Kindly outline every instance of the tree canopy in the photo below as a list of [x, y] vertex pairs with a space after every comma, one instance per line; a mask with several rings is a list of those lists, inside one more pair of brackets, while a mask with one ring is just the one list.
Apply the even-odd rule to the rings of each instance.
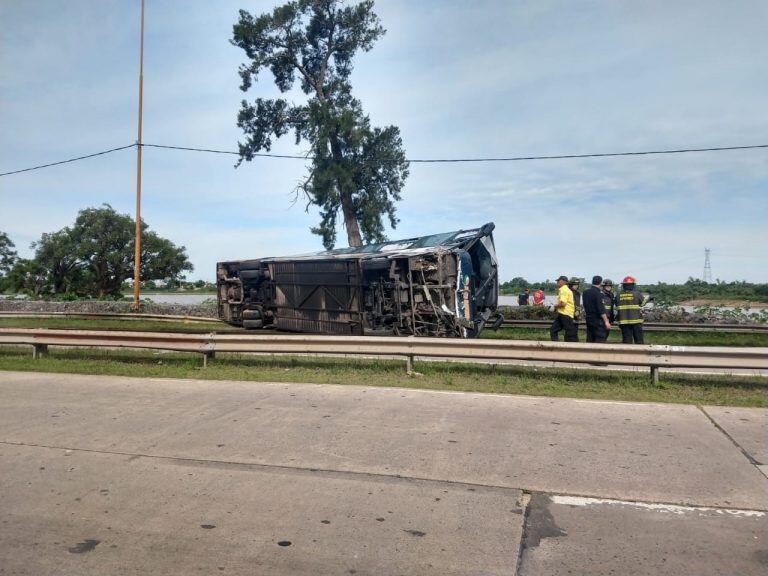
[[[32, 245], [36, 253], [34, 259], [18, 261], [7, 277], [7, 288], [37, 295], [43, 294], [103, 297], [120, 297], [122, 282], [134, 276], [134, 240], [135, 222], [130, 216], [118, 213], [110, 206], [106, 204], [98, 208], [88, 208], [80, 211], [72, 227], [66, 227], [56, 232], [43, 234], [40, 240]], [[193, 270], [183, 246], [177, 247], [170, 241], [149, 230], [147, 224], [141, 221], [142, 236], [140, 262], [142, 280], [175, 280], [180, 278], [183, 272]]]
[[296, 144], [308, 142], [310, 164], [307, 178], [298, 187], [310, 204], [319, 206], [321, 221], [311, 232], [321, 235], [325, 248], [335, 246], [337, 215], [341, 211], [350, 246], [359, 246], [363, 242], [378, 242], [385, 239], [382, 217], [386, 215], [393, 229], [398, 223], [395, 206], [408, 175], [408, 166], [397, 126], [373, 127], [360, 102], [353, 97], [350, 81], [354, 55], [359, 51], [369, 51], [385, 31], [373, 10], [374, 0], [366, 0], [350, 7], [342, 0], [294, 0], [256, 17], [242, 9], [233, 30], [232, 43], [244, 50], [249, 62], [240, 66], [241, 90], [248, 91], [264, 70], [270, 71], [279, 90], [283, 93], [291, 92], [298, 76], [301, 90], [308, 98], [303, 104], [290, 103], [286, 98], [268, 99], [259, 97], [252, 104], [243, 99], [238, 117], [238, 125], [246, 136], [245, 142], [239, 143], [240, 161], [251, 161], [258, 152], [271, 150], [272, 140], [293, 132]]
[[10, 271], [17, 259], [17, 253], [13, 249], [15, 245], [5, 232], [0, 231], [0, 276], [2, 276]]

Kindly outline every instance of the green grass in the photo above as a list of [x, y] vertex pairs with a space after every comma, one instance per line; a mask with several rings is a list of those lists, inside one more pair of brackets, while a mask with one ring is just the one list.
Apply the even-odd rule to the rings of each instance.
[[[0, 370], [24, 370], [147, 377], [196, 378], [216, 380], [239, 380], [353, 384], [446, 390], [620, 400], [744, 406], [768, 406], [768, 379], [757, 377], [698, 376], [664, 373], [658, 386], [650, 385], [648, 372], [613, 372], [582, 369], [562, 369], [419, 362], [416, 369], [423, 375], [411, 378], [405, 374], [403, 362], [382, 360], [280, 357], [221, 354], [203, 370], [201, 355], [143, 351], [72, 349], [51, 349], [51, 357], [32, 361], [30, 347], [0, 347]], [[197, 333], [242, 331], [223, 323], [167, 322], [154, 320], [46, 318], [0, 318], [0, 327], [151, 331]], [[761, 334], [646, 332], [646, 341], [650, 344], [738, 346], [768, 346], [768, 336]], [[496, 332], [485, 331], [484, 338], [548, 340], [546, 329], [506, 328]], [[612, 330], [610, 342], [619, 341], [618, 330]]]
[[350, 358], [290, 357], [220, 354], [203, 369], [200, 354], [170, 353], [155, 353], [148, 351], [65, 349], [51, 348], [50, 357], [32, 360], [30, 347], [0, 346], [0, 370], [14, 370], [146, 377], [346, 384], [509, 394], [521, 394], [560, 397], [718, 405], [768, 407], [768, 379], [761, 377], [698, 376], [662, 372], [660, 384], [652, 385], [647, 372], [628, 372], [484, 365], [468, 365], [440, 362], [416, 362], [415, 369], [422, 375], [406, 376], [403, 361]]
[[[748, 347], [768, 347], [768, 334], [755, 333], [699, 332], [653, 331], [644, 331], [644, 340], [646, 344], [659, 344], [683, 346], [725, 346]], [[513, 328], [501, 328], [497, 331], [487, 330], [482, 333], [482, 338], [518, 340], [549, 340], [549, 328], [531, 328], [515, 327]], [[615, 328], [610, 331], [608, 343], [621, 343], [621, 336], [619, 328]], [[586, 331], [582, 324], [579, 330], [579, 336], [581, 343], [586, 341]]]

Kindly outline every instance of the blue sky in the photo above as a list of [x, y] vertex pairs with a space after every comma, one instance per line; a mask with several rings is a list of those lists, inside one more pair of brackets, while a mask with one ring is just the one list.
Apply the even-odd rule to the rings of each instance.
[[[369, 53], [359, 55], [352, 77], [354, 89], [375, 125], [398, 124], [410, 158], [436, 158], [564, 154], [768, 143], [768, 34], [768, 3], [761, 1], [545, 1], [479, 0], [475, 2], [378, 0], [375, 8], [388, 32]], [[502, 281], [519, 275], [534, 280], [567, 275], [621, 277], [631, 273], [642, 282], [679, 281], [702, 274], [705, 247], [710, 248], [715, 278], [768, 282], [768, 149], [686, 155], [482, 164], [413, 164], [398, 210], [401, 224], [388, 236], [398, 238], [472, 227], [494, 220]], [[0, 1], [0, 173], [128, 144], [136, 141], [139, 0]], [[144, 149], [142, 215], [153, 230], [186, 247], [195, 269], [188, 277], [212, 280], [216, 261], [320, 250], [320, 239], [308, 231], [318, 220], [317, 211], [292, 203], [293, 189], [306, 171], [301, 160], [258, 159], [234, 170], [235, 156]], [[234, 150], [241, 136], [235, 120], [240, 100], [278, 95], [268, 73], [246, 95], [240, 91], [237, 70], [245, 55], [228, 43], [239, 8], [261, 14], [277, 4], [269, 1], [146, 0], [143, 142]], [[8, 233], [23, 256], [31, 255], [30, 242], [72, 223], [79, 209], [108, 203], [121, 212], [134, 214], [136, 152], [131, 149], [76, 163], [0, 178], [0, 230]], [[272, 151], [295, 154], [306, 151], [287, 136]]]

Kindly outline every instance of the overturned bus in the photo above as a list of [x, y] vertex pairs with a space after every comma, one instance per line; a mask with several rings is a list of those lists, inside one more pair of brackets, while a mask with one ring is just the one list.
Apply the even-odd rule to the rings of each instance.
[[339, 249], [307, 255], [224, 262], [217, 263], [218, 316], [228, 323], [250, 329], [274, 329], [293, 332], [353, 335], [408, 335], [438, 337], [476, 337], [488, 324], [498, 326], [502, 317], [496, 313], [498, 297], [497, 260], [492, 232], [496, 225], [490, 223], [478, 228], [364, 246]]

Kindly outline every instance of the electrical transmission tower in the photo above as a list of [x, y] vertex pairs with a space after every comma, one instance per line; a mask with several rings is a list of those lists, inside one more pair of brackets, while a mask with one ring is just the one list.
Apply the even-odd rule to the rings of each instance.
[[703, 281], [707, 283], [712, 283], [712, 275], [710, 259], [710, 249], [705, 248], [705, 256], [703, 276]]

